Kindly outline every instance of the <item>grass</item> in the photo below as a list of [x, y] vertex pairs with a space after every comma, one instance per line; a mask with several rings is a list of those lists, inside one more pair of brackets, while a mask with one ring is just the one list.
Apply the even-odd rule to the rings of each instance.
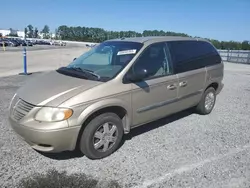
[[59, 172], [54, 169], [51, 170], [50, 170], [45, 174], [43, 174], [37, 173], [27, 178], [22, 179], [17, 187], [22, 188], [121, 188], [121, 186], [115, 181], [100, 181], [88, 176], [82, 173], [76, 174], [76, 173], [68, 175], [66, 172], [67, 171]]

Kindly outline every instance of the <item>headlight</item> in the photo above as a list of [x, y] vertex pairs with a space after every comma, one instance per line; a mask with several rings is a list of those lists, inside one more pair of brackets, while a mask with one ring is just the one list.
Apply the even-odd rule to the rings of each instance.
[[42, 107], [37, 113], [35, 116], [35, 120], [39, 121], [48, 122], [53, 122], [66, 120], [72, 116], [73, 112], [73, 110], [72, 109], [64, 108], [60, 108], [46, 107]]

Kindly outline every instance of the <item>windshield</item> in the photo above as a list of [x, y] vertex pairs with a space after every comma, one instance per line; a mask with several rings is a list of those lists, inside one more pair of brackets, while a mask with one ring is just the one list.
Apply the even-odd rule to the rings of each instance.
[[[142, 43], [122, 41], [108, 41], [100, 44], [96, 46], [90, 50], [86, 52], [76, 59], [65, 68], [68, 69], [78, 71], [83, 71], [86, 76], [86, 71], [87, 72], [93, 74], [87, 78], [92, 80], [93, 75], [99, 78], [99, 80], [109, 80], [113, 78], [128, 64], [141, 48], [143, 45]], [[75, 75], [70, 75], [73, 76]]]

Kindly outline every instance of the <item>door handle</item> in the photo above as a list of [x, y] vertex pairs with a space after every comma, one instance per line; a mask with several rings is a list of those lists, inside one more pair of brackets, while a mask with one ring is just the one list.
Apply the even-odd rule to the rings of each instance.
[[180, 87], [183, 87], [187, 86], [187, 82], [185, 81], [181, 82], [179, 84]]
[[174, 84], [170, 84], [172, 85], [168, 85], [167, 88], [167, 89], [172, 90], [176, 89], [176, 85]]

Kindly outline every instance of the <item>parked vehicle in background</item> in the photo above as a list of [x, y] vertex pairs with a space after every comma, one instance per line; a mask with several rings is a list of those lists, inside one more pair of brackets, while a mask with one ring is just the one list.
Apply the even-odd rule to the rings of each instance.
[[3, 40], [4, 39], [0, 39], [0, 44], [1, 48], [3, 46], [8, 46], [8, 43]]
[[96, 46], [96, 44], [86, 44], [86, 47], [88, 47], [92, 48]]
[[128, 134], [131, 129], [181, 111], [192, 108], [201, 115], [210, 114], [215, 105], [216, 97], [223, 88], [224, 65], [220, 56], [215, 47], [207, 40], [185, 37], [139, 37], [137, 38], [126, 38], [110, 40], [104, 42], [75, 59], [69, 65], [35, 78], [19, 89], [11, 100], [9, 118], [12, 127], [32, 148], [44, 152], [57, 152], [78, 149], [90, 159], [98, 159], [106, 157], [116, 151], [120, 144], [124, 134]]
[[4, 38], [5, 39], [1, 39], [5, 42], [5, 46], [14, 46], [14, 44], [10, 41]]
[[27, 44], [23, 39], [21, 42], [21, 46], [27, 46]]
[[38, 45], [51, 45], [50, 42], [43, 40], [37, 40], [36, 43]]
[[32, 39], [34, 40], [29, 40], [29, 41], [32, 45], [36, 45], [36, 40]]
[[11, 40], [16, 42], [18, 45], [19, 46], [23, 45], [22, 44], [21, 40], [16, 38], [12, 39]]
[[18, 41], [16, 39], [12, 38], [8, 38], [9, 42], [10, 40], [14, 45], [15, 46], [20, 46], [20, 42], [19, 44]]
[[8, 41], [7, 39], [8, 46], [13, 47], [19, 46], [14, 42], [12, 41]]
[[19, 46], [19, 42], [18, 44], [15, 40], [9, 39], [4, 39], [9, 42], [9, 45], [7, 46], [15, 47]]
[[60, 41], [55, 41], [54, 40], [53, 45], [58, 46], [66, 46], [66, 42]]
[[66, 42], [61, 41], [57, 41], [51, 40], [52, 41], [47, 40], [35, 39], [25, 39], [14, 37], [16, 38], [9, 37], [7, 38], [0, 39], [5, 41], [5, 46], [25, 46], [42, 45], [49, 45], [62, 46], [66, 46]]
[[21, 46], [27, 46], [26, 42], [23, 40], [19, 38], [16, 39], [16, 40], [20, 45]]
[[33, 46], [33, 44], [30, 40], [26, 40], [25, 42], [27, 46]]

